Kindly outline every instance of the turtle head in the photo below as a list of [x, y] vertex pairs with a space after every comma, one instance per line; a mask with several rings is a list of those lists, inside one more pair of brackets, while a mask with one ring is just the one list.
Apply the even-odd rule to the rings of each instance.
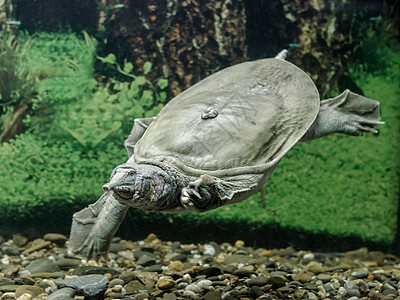
[[172, 178], [167, 173], [157, 166], [131, 163], [126, 163], [115, 168], [112, 172], [110, 182], [103, 186], [103, 190], [108, 191], [113, 191], [115, 199], [123, 204], [149, 211], [163, 211], [173, 206], [172, 201], [175, 189]]

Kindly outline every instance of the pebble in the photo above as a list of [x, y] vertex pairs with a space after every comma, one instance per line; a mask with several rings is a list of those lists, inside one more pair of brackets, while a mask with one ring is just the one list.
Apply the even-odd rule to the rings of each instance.
[[312, 261], [307, 264], [306, 269], [309, 272], [311, 272], [315, 274], [323, 273], [324, 271], [324, 269], [321, 263], [314, 261]]
[[163, 277], [165, 276], [161, 277], [160, 278], [157, 282], [157, 287], [161, 290], [168, 290], [174, 288], [176, 286], [176, 282], [170, 277]]
[[48, 241], [54, 242], [54, 243], [63, 245], [68, 239], [67, 238], [65, 235], [56, 233], [48, 233], [43, 236], [43, 240]]
[[51, 294], [47, 297], [47, 300], [65, 300], [63, 299], [73, 298], [75, 292], [73, 288], [66, 287], [57, 290]]
[[66, 287], [73, 288], [77, 293], [89, 298], [98, 298], [103, 295], [107, 288], [110, 281], [103, 275], [95, 274], [88, 275], [72, 278], [70, 278], [57, 282], [57, 286], [60, 288]]
[[14, 235], [13, 240], [1, 243], [0, 272], [0, 299], [37, 300], [41, 299], [56, 300], [113, 299], [136, 300], [154, 299], [162, 300], [201, 299], [209, 300], [234, 299], [296, 299], [399, 300], [400, 276], [400, 260], [397, 256], [363, 248], [343, 253], [321, 253], [306, 251], [297, 251], [293, 248], [279, 249], [252, 249], [239, 240], [232, 245], [228, 243], [186, 244], [178, 241], [172, 242], [164, 242], [151, 233], [144, 241], [125, 241], [117, 238], [112, 241], [111, 261], [99, 261], [80, 259], [68, 256], [66, 251], [67, 237], [54, 233], [45, 235], [42, 239], [31, 241], [20, 235]]

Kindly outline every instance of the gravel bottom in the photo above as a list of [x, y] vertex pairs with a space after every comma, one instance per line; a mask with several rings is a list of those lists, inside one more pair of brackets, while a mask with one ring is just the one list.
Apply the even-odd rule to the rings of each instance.
[[0, 237], [0, 299], [18, 299], [23, 300], [36, 299], [63, 300], [74, 299], [163, 299], [168, 300], [185, 299], [347, 299], [400, 300], [400, 257], [378, 251], [369, 251], [365, 248], [343, 253], [317, 253], [309, 251], [298, 251], [292, 248], [280, 249], [268, 249], [247, 247], [242, 241], [236, 241], [234, 245], [228, 243], [188, 244], [159, 240], [154, 234], [150, 234], [145, 240], [132, 242], [115, 238], [112, 243], [109, 255], [110, 260], [86, 260], [68, 256], [67, 249], [68, 239], [64, 235], [51, 233], [38, 240], [30, 241], [22, 235], [14, 235], [13, 239], [6, 241]]

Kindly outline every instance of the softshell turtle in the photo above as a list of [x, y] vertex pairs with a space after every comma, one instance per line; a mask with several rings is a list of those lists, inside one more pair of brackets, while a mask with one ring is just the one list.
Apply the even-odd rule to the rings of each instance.
[[90, 257], [98, 257], [107, 252], [111, 240], [123, 219], [130, 205], [148, 211], [167, 212], [196, 211], [201, 212], [244, 200], [261, 188], [287, 151], [298, 141], [307, 141], [335, 133], [341, 133], [358, 136], [366, 132], [378, 133], [373, 126], [380, 124], [379, 102], [363, 97], [347, 90], [337, 97], [321, 101], [317, 89], [308, 75], [296, 66], [284, 60], [286, 52], [282, 51], [277, 57], [242, 63], [222, 70], [204, 79], [171, 100], [155, 118], [135, 119], [133, 130], [125, 142], [129, 157], [128, 161], [113, 170], [110, 181], [102, 187], [106, 191], [98, 201], [73, 216], [69, 247], [72, 252]]

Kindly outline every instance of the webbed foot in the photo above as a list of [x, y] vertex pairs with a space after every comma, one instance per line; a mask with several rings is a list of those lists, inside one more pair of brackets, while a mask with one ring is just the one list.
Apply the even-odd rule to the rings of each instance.
[[111, 240], [116, 232], [121, 223], [124, 218], [129, 207], [127, 205], [121, 204], [114, 198], [112, 192], [106, 192], [101, 196], [97, 202], [82, 210], [74, 214], [71, 229], [68, 250], [70, 254], [87, 258], [93, 258], [97, 259], [101, 256], [107, 258], [107, 254]]
[[195, 181], [189, 183], [188, 187], [183, 188], [181, 193], [181, 197], [180, 199], [182, 206], [189, 210], [199, 212], [204, 212], [219, 206], [217, 197], [216, 196], [214, 188], [218, 183], [217, 179], [208, 175], [201, 175], [199, 179]]
[[374, 127], [385, 123], [381, 121], [380, 113], [379, 102], [362, 96], [347, 90], [337, 97], [321, 101], [320, 110], [316, 119], [312, 125], [303, 137], [301, 141], [307, 141], [329, 135], [335, 133], [341, 133], [353, 136], [361, 136], [365, 133], [373, 133], [377, 134], [379, 132]]
[[379, 102], [362, 96], [347, 90], [334, 99], [335, 100], [331, 104], [335, 109], [341, 113], [342, 125], [338, 127], [339, 132], [354, 136], [361, 136], [365, 133], [379, 133], [373, 126], [385, 124], [380, 119]]

